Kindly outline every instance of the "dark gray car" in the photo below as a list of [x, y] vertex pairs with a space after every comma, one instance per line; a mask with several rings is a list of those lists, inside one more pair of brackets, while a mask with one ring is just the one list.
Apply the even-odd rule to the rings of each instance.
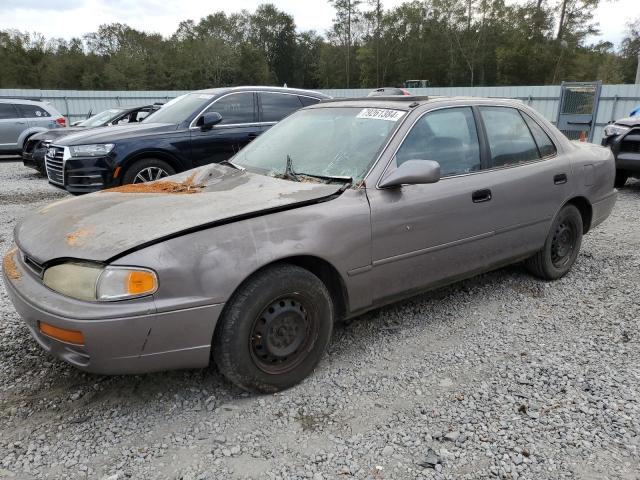
[[53, 106], [44, 102], [20, 99], [0, 99], [0, 154], [13, 153], [21, 153], [27, 141], [32, 135], [56, 128], [66, 127], [66, 120]]
[[21, 221], [14, 231], [17, 247], [6, 256], [3, 269], [10, 298], [43, 349], [86, 371], [113, 374], [208, 366], [211, 356], [223, 374], [246, 390], [270, 392], [289, 387], [312, 372], [329, 342], [333, 323], [414, 294], [522, 260], [534, 275], [551, 281], [566, 274], [577, 258], [583, 235], [607, 218], [616, 201], [614, 160], [608, 148], [571, 142], [537, 113], [518, 101], [488, 99], [395, 97], [329, 101], [296, 112], [258, 138], [226, 164], [208, 165], [152, 183], [129, 185], [49, 205]]
[[616, 163], [616, 175], [615, 184], [616, 188], [623, 188], [629, 177], [640, 178], [640, 116], [631, 116], [631, 117], [620, 119], [613, 123], [607, 125], [604, 129], [604, 136], [601, 145], [610, 147], [614, 155]]

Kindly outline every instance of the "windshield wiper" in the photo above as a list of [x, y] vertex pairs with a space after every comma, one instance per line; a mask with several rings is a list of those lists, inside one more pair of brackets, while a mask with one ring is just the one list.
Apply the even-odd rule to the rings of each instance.
[[308, 177], [328, 181], [326, 182], [338, 181], [342, 183], [351, 184], [353, 181], [352, 177], [348, 176], [331, 176], [327, 175], [313, 174], [301, 172], [297, 172], [293, 170], [292, 159], [288, 154], [286, 164], [285, 171], [283, 175], [283, 178], [289, 179], [300, 182], [301, 181], [300, 176]]
[[312, 174], [301, 172], [295, 172], [295, 175], [300, 176], [304, 176], [318, 179], [322, 180], [326, 180], [330, 182], [333, 181], [337, 181], [343, 183], [353, 183], [353, 178], [349, 176], [332, 176], [326, 175]]
[[301, 181], [293, 170], [292, 163], [292, 158], [287, 153], [286, 161], [286, 165], [285, 169], [284, 174], [283, 173], [284, 178], [293, 180], [299, 182]]

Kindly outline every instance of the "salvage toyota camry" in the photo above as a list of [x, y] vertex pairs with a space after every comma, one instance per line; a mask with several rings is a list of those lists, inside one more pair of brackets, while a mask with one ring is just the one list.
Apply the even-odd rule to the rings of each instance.
[[9, 295], [37, 341], [46, 351], [86, 371], [108, 374], [136, 373], [167, 369], [205, 367], [212, 359], [227, 378], [246, 390], [272, 392], [292, 386], [311, 373], [328, 345], [334, 320], [346, 318], [414, 294], [522, 260], [541, 279], [554, 280], [566, 274], [577, 258], [583, 235], [607, 218], [615, 204], [615, 165], [610, 151], [596, 145], [573, 143], [533, 110], [518, 101], [462, 98], [374, 97], [365, 99], [330, 101], [300, 110], [266, 132], [228, 162], [206, 166], [151, 183], [129, 185], [51, 204], [23, 219], [14, 230], [16, 246], [2, 263]]

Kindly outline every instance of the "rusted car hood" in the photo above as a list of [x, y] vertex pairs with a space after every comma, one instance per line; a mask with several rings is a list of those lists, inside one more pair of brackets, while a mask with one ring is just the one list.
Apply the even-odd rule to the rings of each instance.
[[[221, 165], [209, 165], [167, 178], [167, 182], [156, 182], [158, 188], [151, 190], [183, 191], [179, 193], [123, 193], [114, 189], [62, 200], [49, 205], [26, 217], [15, 227], [14, 236], [19, 248], [37, 263], [45, 263], [54, 259], [67, 258], [106, 261], [133, 248], [205, 226], [232, 221], [284, 208], [292, 208], [333, 198], [344, 187], [334, 184], [296, 182], [245, 172]], [[175, 185], [187, 187], [174, 189]]]

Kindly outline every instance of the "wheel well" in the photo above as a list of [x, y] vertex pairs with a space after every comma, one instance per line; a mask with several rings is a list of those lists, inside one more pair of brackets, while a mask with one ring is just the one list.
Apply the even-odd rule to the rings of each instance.
[[334, 302], [336, 319], [340, 319], [344, 317], [347, 311], [348, 299], [348, 294], [345, 285], [341, 276], [334, 266], [322, 259], [312, 256], [299, 256], [287, 258], [279, 262], [290, 263], [306, 269], [320, 278], [327, 288]]
[[29, 141], [30, 137], [35, 135], [36, 134], [41, 132], [32, 132], [28, 134], [27, 134], [24, 139], [22, 143], [22, 149], [23, 151], [25, 147], [27, 142]]
[[146, 152], [141, 152], [127, 159], [124, 163], [123, 168], [123, 173], [119, 176], [122, 177], [128, 168], [134, 163], [139, 160], [147, 158], [156, 158], [165, 161], [171, 165], [177, 173], [181, 173], [184, 169], [182, 165], [176, 158], [171, 155], [161, 151], [144, 151]]
[[[348, 297], [346, 287], [341, 276], [334, 266], [325, 260], [320, 258], [308, 255], [289, 257], [277, 260], [262, 267], [251, 275], [251, 276], [263, 270], [279, 264], [291, 264], [306, 269], [318, 277], [324, 284], [328, 290], [334, 303], [335, 319], [338, 320], [344, 317], [347, 311]], [[245, 279], [236, 290], [246, 281]]]
[[570, 200], [566, 203], [576, 206], [578, 209], [581, 215], [583, 223], [583, 233], [587, 233], [590, 229], [592, 220], [592, 207], [589, 201], [584, 197], [575, 197]]

